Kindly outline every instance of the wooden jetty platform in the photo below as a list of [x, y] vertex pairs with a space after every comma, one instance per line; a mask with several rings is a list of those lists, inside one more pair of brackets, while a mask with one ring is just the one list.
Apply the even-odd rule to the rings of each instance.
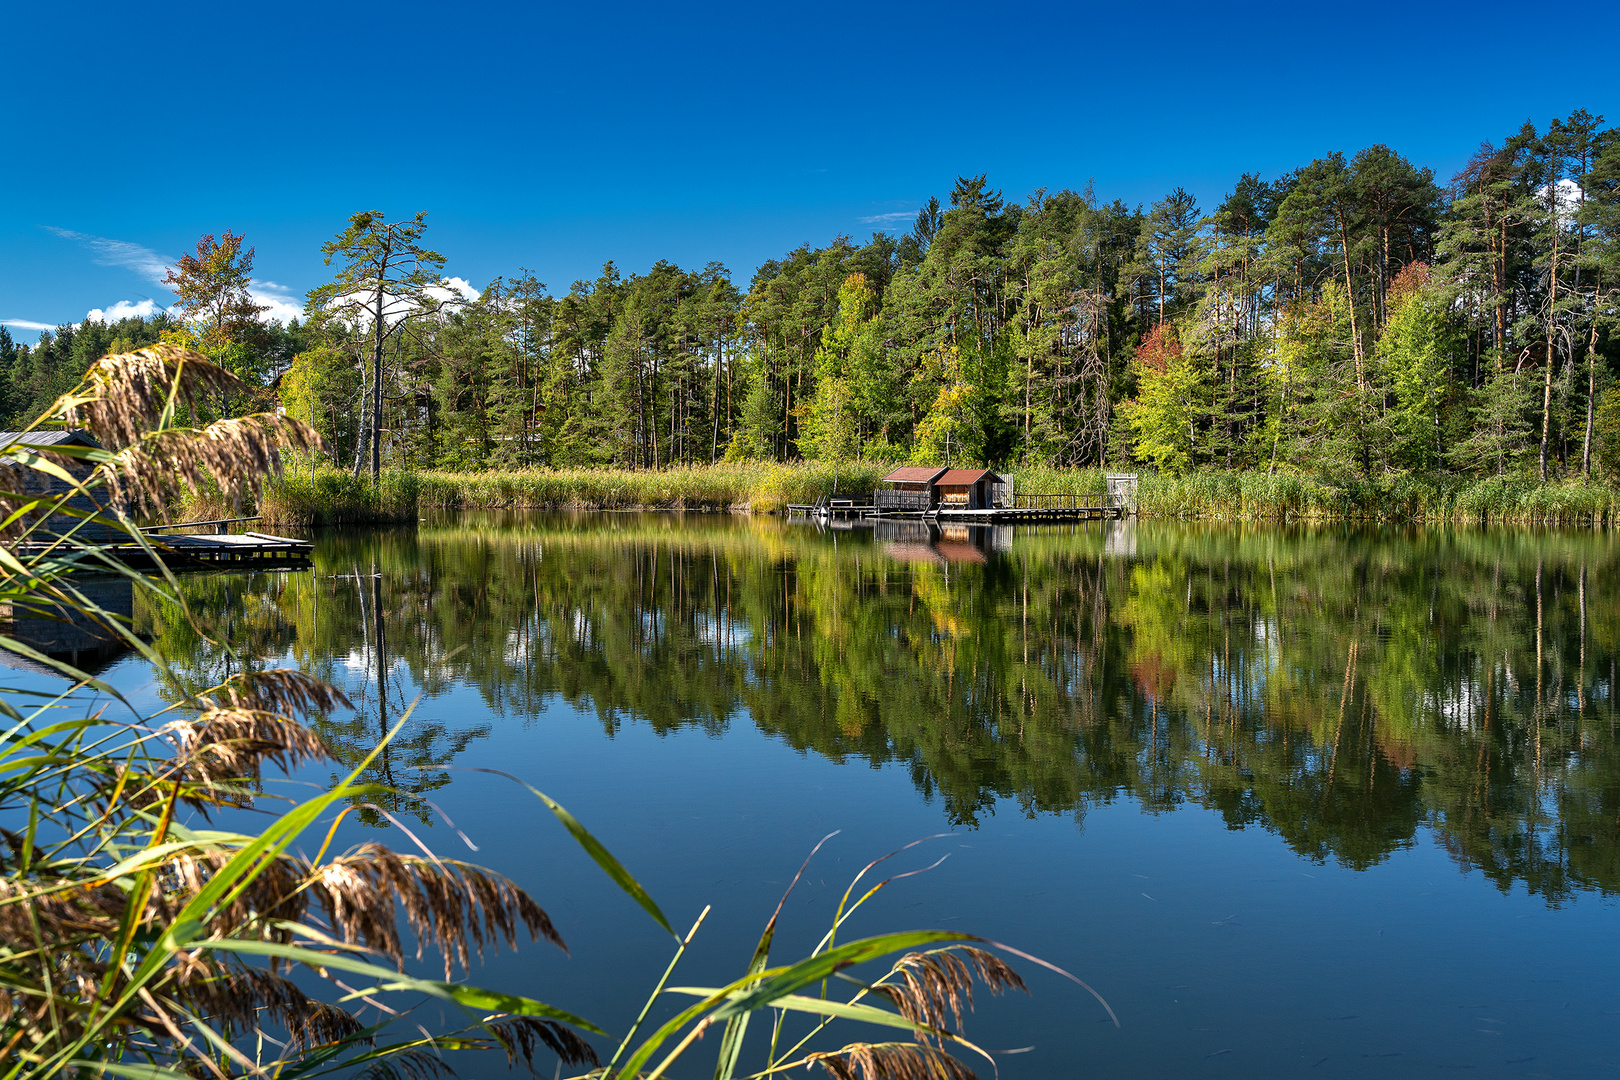
[[803, 515], [824, 522], [870, 518], [908, 518], [944, 522], [1002, 524], [1069, 522], [1123, 518], [1136, 514], [1137, 474], [1106, 473], [1104, 493], [1083, 495], [1061, 493], [1015, 494], [1011, 479], [986, 469], [952, 470], [937, 466], [901, 466], [882, 479], [892, 487], [874, 491], [867, 501], [848, 497], [823, 498], [812, 504], [789, 504], [788, 515]]
[[[204, 569], [245, 571], [304, 568], [310, 564], [311, 542], [262, 532], [225, 533], [224, 526], [260, 520], [254, 517], [176, 523], [141, 529], [158, 556], [170, 570], [197, 570]], [[151, 554], [138, 543], [126, 541], [94, 545], [104, 554], [132, 569], [143, 570], [156, 569], [156, 563]], [[49, 545], [39, 542], [21, 544], [15, 553], [24, 558], [42, 553]], [[212, 526], [218, 530], [212, 534], [162, 535], [166, 530]]]
[[835, 518], [857, 518], [875, 516], [879, 511], [869, 498], [863, 503], [851, 498], [835, 498], [820, 500], [813, 504], [788, 504], [787, 511], [789, 515], [803, 515], [822, 519]]
[[998, 524], [1024, 524], [1112, 519], [1130, 516], [1132, 506], [1112, 493], [1089, 495], [1055, 494], [1013, 494], [1001, 505], [974, 507], [944, 501], [931, 504], [925, 500], [881, 498], [895, 493], [878, 492], [871, 501], [831, 500], [808, 504], [789, 504], [789, 515], [802, 515], [822, 520], [849, 518], [913, 519], [947, 522]]

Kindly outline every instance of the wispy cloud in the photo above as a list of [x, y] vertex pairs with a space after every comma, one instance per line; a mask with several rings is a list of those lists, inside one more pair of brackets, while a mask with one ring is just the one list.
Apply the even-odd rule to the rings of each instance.
[[917, 210], [898, 211], [862, 217], [858, 219], [862, 224], [889, 225], [914, 219], [916, 215]]
[[77, 232], [53, 226], [43, 226], [48, 232], [77, 243], [95, 252], [95, 262], [101, 265], [126, 267], [155, 284], [162, 285], [170, 269], [170, 265], [156, 251], [135, 243]]
[[56, 329], [53, 325], [22, 319], [0, 319], [0, 324], [26, 330], [43, 331]]

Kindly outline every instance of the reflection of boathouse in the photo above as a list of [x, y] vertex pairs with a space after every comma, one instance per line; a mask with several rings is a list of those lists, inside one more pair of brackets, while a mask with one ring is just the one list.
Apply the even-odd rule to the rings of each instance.
[[[73, 589], [105, 614], [95, 617], [73, 605], [55, 602], [45, 595], [0, 605], [0, 633], [51, 659], [65, 662], [92, 675], [130, 650], [130, 646], [108, 621], [113, 619], [127, 626], [133, 611], [133, 585], [128, 578], [99, 576], [74, 580]], [[8, 648], [0, 651], [0, 665], [43, 674], [61, 675], [57, 670]]]
[[984, 564], [990, 553], [1010, 547], [1012, 530], [1004, 527], [996, 528], [958, 524], [940, 526], [929, 521], [914, 519], [877, 519], [872, 522], [873, 536], [889, 557], [901, 562], [943, 564], [952, 563]]

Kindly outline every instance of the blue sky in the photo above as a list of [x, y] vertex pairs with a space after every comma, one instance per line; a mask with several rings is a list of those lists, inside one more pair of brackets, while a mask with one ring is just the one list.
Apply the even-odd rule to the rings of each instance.
[[0, 315], [17, 337], [121, 303], [170, 303], [158, 271], [207, 232], [245, 232], [267, 295], [295, 305], [325, 274], [318, 248], [358, 209], [428, 213], [430, 243], [448, 257], [446, 272], [478, 284], [526, 266], [559, 292], [611, 259], [632, 273], [663, 257], [691, 267], [722, 261], [743, 287], [759, 263], [801, 245], [898, 226], [960, 174], [984, 173], [1011, 198], [1094, 182], [1099, 197], [1146, 203], [1183, 184], [1211, 206], [1245, 170], [1271, 177], [1323, 154], [1383, 142], [1447, 180], [1481, 142], [1583, 107], [1620, 123], [1620, 5], [1370, 4], [1131, 5], [1121, 4], [489, 4], [71, 5], [16, 2], [8, 8], [0, 82], [9, 154], [0, 174]]

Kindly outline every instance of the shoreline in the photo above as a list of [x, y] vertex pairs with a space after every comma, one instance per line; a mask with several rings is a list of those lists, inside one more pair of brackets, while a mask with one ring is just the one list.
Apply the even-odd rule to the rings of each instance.
[[[664, 470], [517, 470], [501, 472], [384, 471], [377, 485], [338, 469], [295, 467], [266, 488], [260, 508], [267, 529], [414, 522], [425, 510], [684, 511], [738, 514], [783, 514], [789, 503], [809, 503], [837, 492], [870, 492], [892, 465], [862, 462], [848, 465], [731, 463]], [[1601, 481], [1538, 481], [1528, 477], [1393, 477], [1335, 482], [1289, 473], [1207, 471], [1172, 477], [1143, 472], [1138, 486], [1138, 517], [1147, 519], [1271, 522], [1431, 524], [1502, 524], [1603, 528], [1620, 525], [1620, 488]], [[1103, 491], [1102, 470], [1008, 469], [1019, 492], [1088, 495]]]

